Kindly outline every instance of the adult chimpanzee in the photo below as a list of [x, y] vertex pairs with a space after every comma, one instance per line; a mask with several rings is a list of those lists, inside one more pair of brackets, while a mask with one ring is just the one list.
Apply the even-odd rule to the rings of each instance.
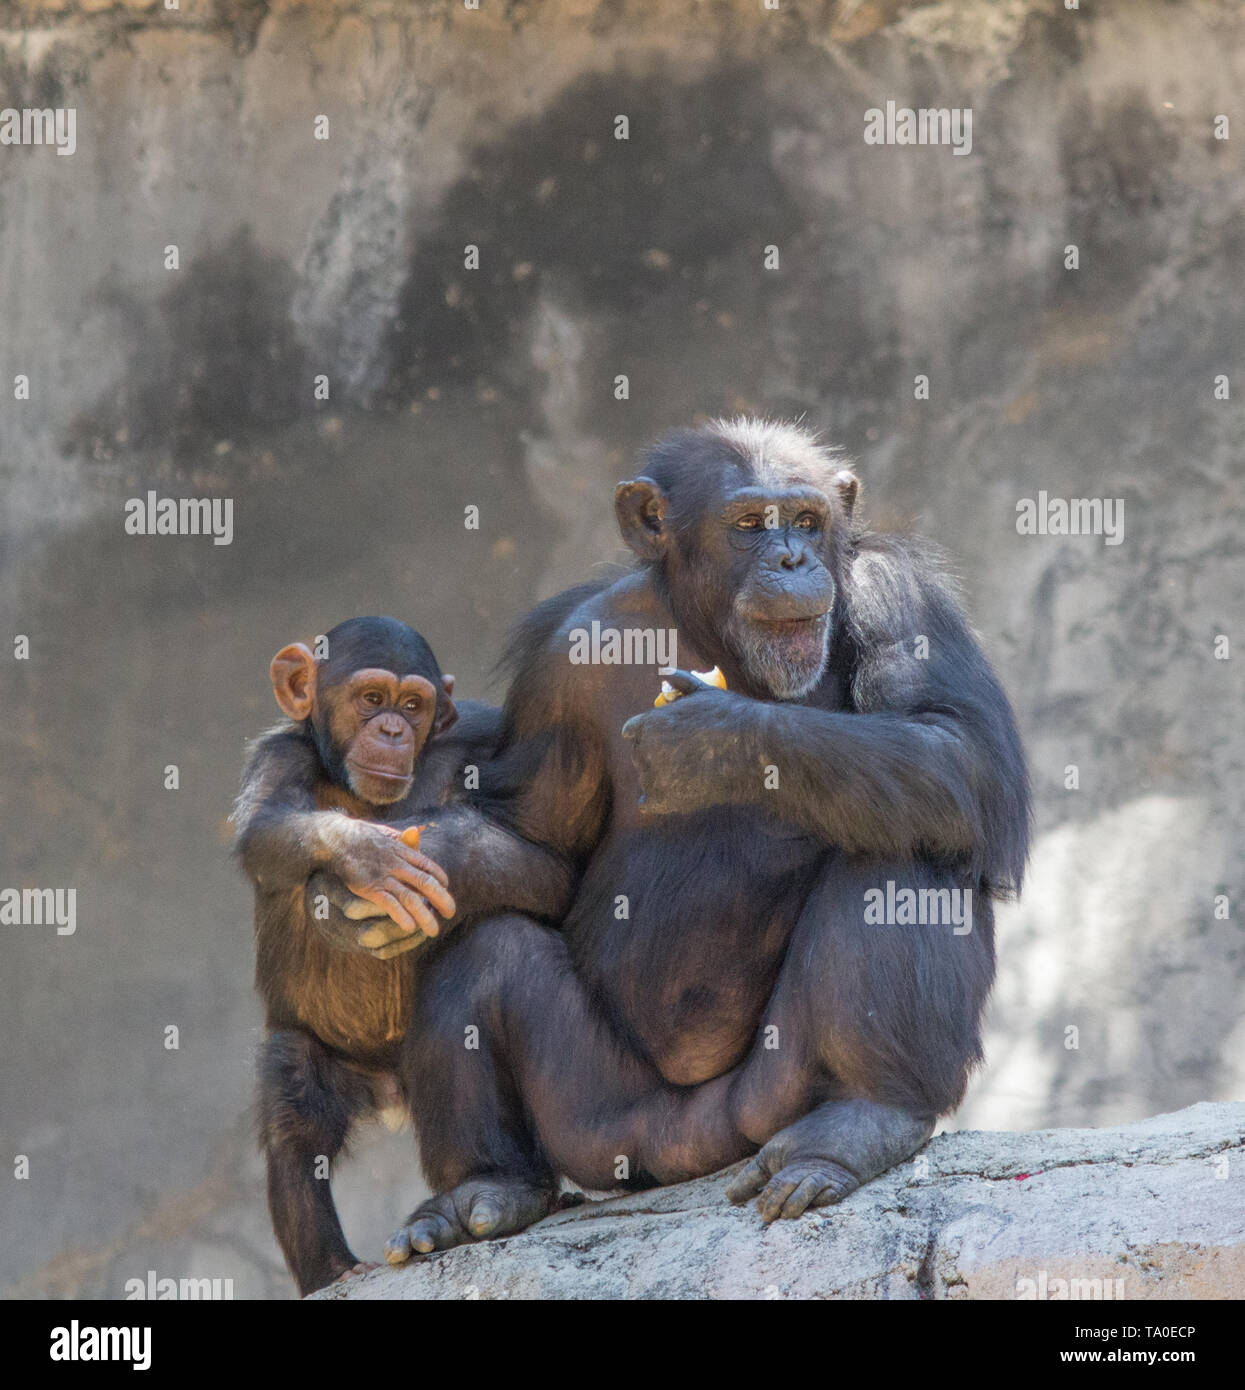
[[[256, 891], [256, 983], [265, 1003], [268, 1033], [259, 1063], [258, 1121], [268, 1169], [268, 1198], [276, 1235], [302, 1294], [360, 1268], [345, 1242], [326, 1177], [315, 1165], [338, 1157], [354, 1120], [369, 1111], [399, 1109], [409, 1091], [401, 1070], [400, 1041], [409, 1022], [415, 956], [393, 959], [440, 930], [432, 909], [450, 921], [506, 909], [556, 913], [564, 906], [569, 878], [558, 858], [447, 802], [461, 795], [464, 766], [483, 762], [496, 739], [499, 712], [482, 705], [464, 705], [461, 722], [432, 651], [419, 633], [390, 618], [356, 618], [330, 630], [323, 661], [300, 643], [286, 647], [272, 660], [271, 678], [278, 703], [293, 722], [265, 734], [251, 748], [236, 811], [238, 856]], [[477, 858], [478, 872], [468, 874], [451, 858], [460, 891], [451, 897], [441, 865], [403, 838], [392, 822], [410, 819], [418, 811], [451, 828], [455, 848]], [[388, 915], [381, 921], [355, 922], [336, 912], [321, 915], [311, 896], [320, 888], [340, 904], [330, 881], [308, 876], [331, 870], [353, 894]]]
[[[596, 1188], [690, 1177], [761, 1148], [729, 1192], [738, 1201], [758, 1192], [766, 1221], [834, 1201], [915, 1151], [960, 1099], [980, 1052], [979, 1018], [994, 975], [992, 899], [1019, 888], [1028, 846], [1029, 802], [1024, 758], [1008, 703], [928, 550], [912, 540], [867, 532], [852, 520], [858, 483], [834, 455], [794, 426], [742, 420], [674, 434], [648, 452], [641, 475], [617, 489], [616, 515], [641, 567], [610, 587], [572, 591], [539, 607], [520, 632], [490, 793], [490, 815], [584, 869], [561, 936], [513, 916], [482, 923], [446, 942], [421, 977], [410, 1046], [423, 1164], [437, 1191], [391, 1239], [389, 1259], [516, 1229], [549, 1208], [557, 1172]], [[606, 630], [676, 628], [682, 664], [721, 667], [729, 689], [704, 688], [654, 711], [655, 675], [641, 666], [573, 665], [567, 648], [595, 622]], [[925, 925], [878, 922], [876, 901], [903, 903], [913, 889], [945, 916]], [[969, 932], [952, 922], [951, 899], [973, 907]], [[479, 1050], [463, 1048], [464, 1028], [480, 1030]]]

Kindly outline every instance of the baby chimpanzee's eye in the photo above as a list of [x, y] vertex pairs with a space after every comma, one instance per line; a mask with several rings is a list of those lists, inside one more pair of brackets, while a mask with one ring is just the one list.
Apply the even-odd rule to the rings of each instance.
[[404, 709], [409, 712], [413, 713], [418, 712], [421, 707], [422, 700], [417, 696], [409, 698], [404, 704]]
[[362, 697], [365, 703], [374, 707], [381, 705], [383, 702], [383, 697], [379, 691], [375, 690], [369, 690], [364, 692]]

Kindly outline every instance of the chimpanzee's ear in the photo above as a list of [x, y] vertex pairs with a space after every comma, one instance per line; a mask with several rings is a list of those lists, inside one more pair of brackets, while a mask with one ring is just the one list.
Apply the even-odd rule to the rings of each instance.
[[451, 698], [455, 682], [454, 675], [443, 674], [441, 680], [443, 692], [438, 701], [437, 715], [432, 732], [433, 737], [443, 734], [453, 727], [459, 718], [457, 710]]
[[668, 505], [667, 498], [656, 483], [648, 477], [640, 476], [633, 480], [620, 483], [615, 492], [615, 510], [622, 538], [631, 550], [642, 559], [652, 561], [660, 559], [664, 553], [669, 540], [669, 532], [665, 522]]
[[859, 488], [859, 480], [850, 470], [842, 470], [834, 477], [834, 485], [848, 517], [852, 516], [853, 509], [858, 496]]
[[309, 717], [314, 707], [317, 675], [317, 662], [311, 650], [305, 644], [295, 643], [282, 648], [271, 661], [270, 675], [276, 700], [281, 708], [291, 719], [301, 722]]

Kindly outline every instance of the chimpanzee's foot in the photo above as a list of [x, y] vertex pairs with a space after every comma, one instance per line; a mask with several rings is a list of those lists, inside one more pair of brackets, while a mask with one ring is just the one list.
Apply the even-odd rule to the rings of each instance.
[[767, 1224], [779, 1218], [793, 1219], [811, 1208], [836, 1203], [860, 1186], [862, 1182], [844, 1168], [828, 1160], [812, 1160], [785, 1165], [771, 1176], [762, 1156], [758, 1155], [747, 1168], [734, 1179], [727, 1189], [727, 1196], [733, 1203], [740, 1203], [759, 1193], [757, 1208], [762, 1218]]
[[557, 1205], [557, 1189], [521, 1178], [496, 1175], [469, 1179], [450, 1191], [423, 1202], [385, 1244], [385, 1255], [389, 1264], [404, 1264], [414, 1253], [425, 1254], [484, 1239], [514, 1234], [554, 1211]]
[[305, 1297], [314, 1292], [348, 1280], [358, 1275], [379, 1267], [375, 1264], [359, 1261], [342, 1242], [339, 1252], [323, 1252], [316, 1262], [314, 1268], [306, 1268], [296, 1271], [296, 1282], [300, 1297]]
[[915, 1153], [933, 1132], [934, 1119], [865, 1100], [829, 1101], [772, 1137], [726, 1189], [727, 1198], [737, 1204], [759, 1194], [758, 1209], [764, 1221], [797, 1217], [810, 1208], [837, 1203], [857, 1188]]

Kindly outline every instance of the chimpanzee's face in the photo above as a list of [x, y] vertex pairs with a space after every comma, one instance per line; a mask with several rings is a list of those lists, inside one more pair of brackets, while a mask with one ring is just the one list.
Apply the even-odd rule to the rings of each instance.
[[816, 686], [827, 665], [836, 587], [829, 560], [836, 514], [829, 497], [817, 488], [799, 484], [781, 487], [750, 485], [722, 489], [698, 530], [697, 548], [718, 558], [713, 566], [723, 579], [721, 629], [724, 643], [751, 679], [778, 699], [802, 698]]
[[826, 669], [833, 640], [837, 586], [858, 486], [856, 478], [795, 427], [754, 428], [744, 423], [676, 433], [649, 452], [650, 471], [618, 486], [614, 503], [623, 539], [652, 570], [675, 616], [704, 658], [719, 655], [755, 689], [778, 699], [801, 699], [816, 687]]
[[418, 674], [399, 675], [376, 667], [354, 671], [348, 679], [322, 692], [318, 703], [327, 706], [329, 738], [340, 759], [345, 781], [353, 793], [373, 806], [399, 802], [412, 788], [415, 764], [432, 730], [437, 713], [438, 693], [431, 681]]
[[[433, 656], [418, 633], [391, 618], [355, 618], [338, 625], [323, 639], [328, 655], [320, 661], [305, 644], [293, 643], [275, 654], [269, 670], [277, 703], [292, 720], [309, 725], [326, 779], [371, 805], [379, 807], [399, 802], [413, 790], [417, 761], [429, 739], [445, 733], [458, 718], [452, 698], [453, 677], [439, 674]], [[410, 670], [417, 663], [425, 670]]]

